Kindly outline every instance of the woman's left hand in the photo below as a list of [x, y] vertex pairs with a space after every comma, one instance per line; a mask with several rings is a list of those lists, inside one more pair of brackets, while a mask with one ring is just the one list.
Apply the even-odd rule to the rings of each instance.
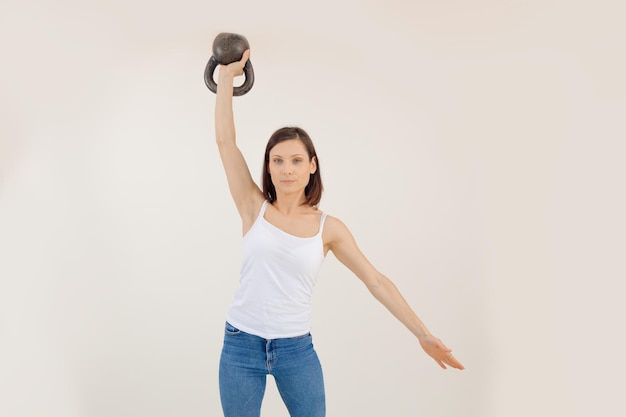
[[419, 341], [424, 351], [436, 361], [443, 369], [447, 369], [445, 365], [458, 369], [463, 370], [464, 366], [452, 355], [451, 350], [444, 345], [439, 339], [431, 335], [427, 335], [420, 338]]

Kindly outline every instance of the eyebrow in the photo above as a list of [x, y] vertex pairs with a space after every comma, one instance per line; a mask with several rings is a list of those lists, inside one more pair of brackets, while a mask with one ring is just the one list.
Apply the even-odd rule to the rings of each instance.
[[[291, 155], [291, 157], [295, 157], [299, 156], [301, 157], [305, 155], [303, 154], [293, 154], [295, 155]], [[282, 157], [282, 156], [277, 154], [273, 154], [272, 157]]]

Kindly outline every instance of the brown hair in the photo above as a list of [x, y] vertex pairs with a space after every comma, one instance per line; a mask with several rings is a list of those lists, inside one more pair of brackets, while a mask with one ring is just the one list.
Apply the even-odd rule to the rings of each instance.
[[310, 175], [308, 184], [305, 188], [305, 202], [313, 206], [317, 206], [321, 199], [323, 188], [320, 170], [319, 158], [318, 158], [312, 141], [308, 134], [302, 129], [298, 127], [283, 127], [274, 132], [271, 136], [267, 144], [264, 158], [262, 179], [263, 193], [267, 200], [272, 204], [276, 199], [276, 191], [269, 172], [269, 156], [271, 149], [279, 143], [288, 140], [298, 139], [305, 145], [310, 162], [314, 157], [316, 160], [316, 171]]

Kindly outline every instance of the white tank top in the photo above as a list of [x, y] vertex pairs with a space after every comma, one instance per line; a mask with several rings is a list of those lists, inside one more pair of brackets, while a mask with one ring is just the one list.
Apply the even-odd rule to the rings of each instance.
[[326, 214], [322, 213], [319, 230], [315, 236], [305, 238], [294, 236], [278, 228], [265, 220], [264, 215], [268, 202], [265, 201], [256, 220], [248, 232], [244, 235], [242, 251], [243, 255], [239, 286], [227, 314], [227, 321], [242, 331], [268, 339], [283, 338], [300, 336], [310, 332], [312, 309], [312, 294], [316, 279], [324, 258], [322, 235]]

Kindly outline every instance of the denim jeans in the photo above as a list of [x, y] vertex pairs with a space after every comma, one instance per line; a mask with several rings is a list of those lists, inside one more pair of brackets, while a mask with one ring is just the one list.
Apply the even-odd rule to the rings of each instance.
[[325, 396], [322, 369], [317, 355], [314, 349], [311, 334], [290, 338], [266, 339], [243, 332], [226, 322], [223, 348], [221, 355], [219, 373], [219, 382], [221, 402], [225, 417], [259, 417], [266, 384], [267, 375], [272, 375], [276, 382], [278, 390], [289, 412], [291, 417], [325, 417]]

